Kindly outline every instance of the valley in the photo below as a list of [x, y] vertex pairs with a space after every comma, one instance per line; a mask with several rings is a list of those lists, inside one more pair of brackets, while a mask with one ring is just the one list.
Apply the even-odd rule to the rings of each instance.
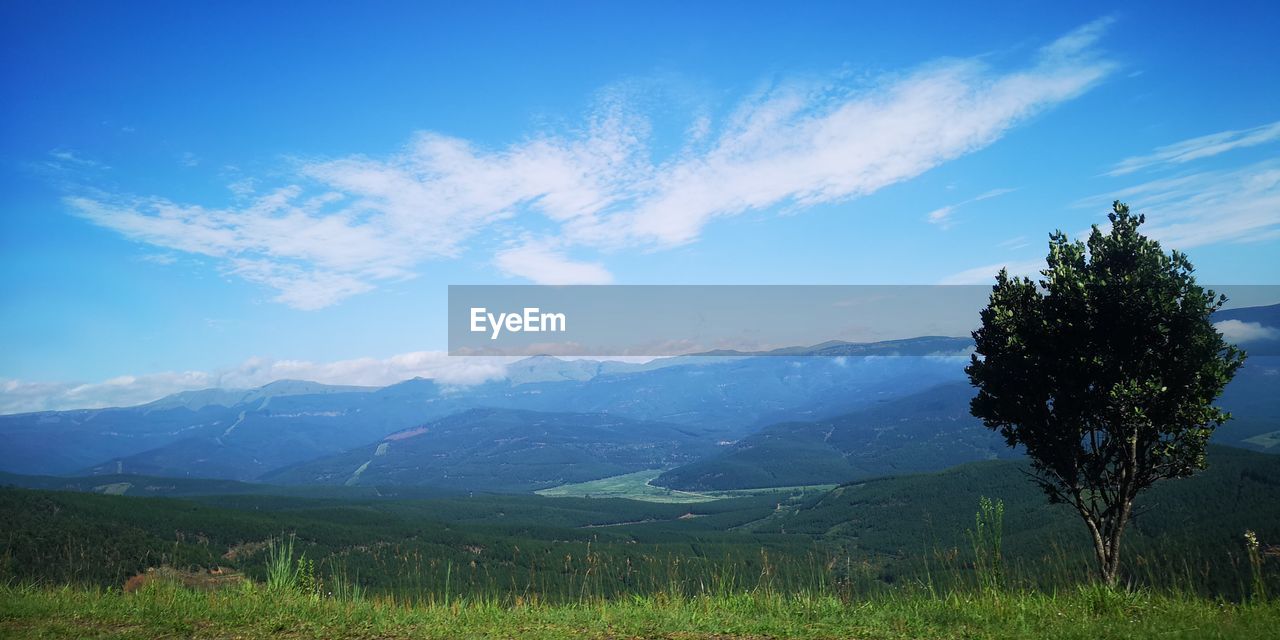
[[[243, 598], [280, 598], [252, 591], [273, 581], [286, 542], [299, 593], [333, 593], [351, 603], [401, 601], [425, 611], [444, 602], [517, 610], [533, 601], [551, 610], [624, 601], [713, 603], [734, 594], [876, 602], [946, 593], [985, 593], [984, 552], [974, 541], [975, 512], [986, 498], [1001, 504], [1000, 588], [1018, 594], [1057, 594], [1091, 580], [1092, 554], [1074, 511], [1049, 503], [1027, 476], [1029, 462], [968, 413], [973, 390], [965, 381], [956, 339], [925, 338], [863, 345], [832, 343], [768, 354], [717, 353], [636, 364], [531, 358], [510, 364], [508, 378], [456, 389], [420, 378], [378, 389], [285, 381], [257, 389], [187, 392], [135, 407], [0, 416], [0, 522], [0, 578], [29, 589], [5, 594], [23, 606], [62, 606], [67, 600], [41, 601], [43, 583], [112, 590], [161, 570], [193, 583], [243, 581]], [[1246, 601], [1280, 575], [1267, 571], [1259, 584], [1238, 552], [1244, 530], [1271, 544], [1280, 539], [1280, 447], [1280, 356], [1252, 356], [1221, 398], [1233, 419], [1214, 434], [1206, 470], [1189, 479], [1163, 482], [1143, 497], [1125, 540], [1131, 588]]]

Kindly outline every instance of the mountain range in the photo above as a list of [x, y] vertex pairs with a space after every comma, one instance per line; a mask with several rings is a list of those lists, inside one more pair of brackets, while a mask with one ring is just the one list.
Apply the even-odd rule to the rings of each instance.
[[[939, 470], [967, 462], [1017, 457], [1000, 439], [968, 415], [969, 389], [962, 370], [973, 342], [966, 338], [925, 337], [874, 343], [835, 342], [764, 352], [718, 352], [635, 363], [533, 357], [509, 365], [505, 379], [461, 387], [419, 378], [381, 388], [337, 386], [284, 379], [256, 389], [214, 389], [179, 393], [136, 407], [56, 411], [0, 416], [0, 471], [19, 474], [208, 478], [296, 485], [436, 487], [449, 490], [528, 491], [650, 469], [664, 470], [651, 484], [681, 490], [717, 490], [845, 482], [872, 477]], [[1215, 319], [1243, 332], [1250, 358], [1219, 401], [1234, 417], [1215, 434], [1215, 442], [1271, 453], [1280, 452], [1280, 361], [1274, 353], [1280, 332], [1280, 305], [1221, 311]]]

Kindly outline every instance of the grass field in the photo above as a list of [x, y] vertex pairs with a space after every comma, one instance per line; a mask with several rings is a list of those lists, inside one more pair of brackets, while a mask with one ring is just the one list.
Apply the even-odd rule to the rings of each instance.
[[662, 473], [662, 469], [652, 469], [580, 483], [567, 484], [537, 491], [537, 494], [549, 497], [625, 498], [652, 502], [675, 503], [693, 503], [706, 502], [718, 499], [717, 497], [696, 493], [686, 492], [653, 486], [647, 483]]
[[727, 498], [775, 494], [799, 495], [810, 493], [831, 491], [836, 485], [817, 485], [703, 492], [689, 492], [654, 486], [649, 483], [663, 473], [663, 469], [652, 469], [587, 482], [568, 484], [541, 490], [535, 493], [548, 497], [624, 498], [651, 502], [670, 503], [698, 503]]
[[1244, 442], [1250, 443], [1265, 449], [1268, 449], [1280, 445], [1280, 431], [1273, 431], [1271, 432], [1262, 434], [1245, 439]]
[[335, 599], [272, 591], [256, 586], [204, 593], [168, 585], [152, 585], [136, 593], [72, 588], [0, 587], [0, 636], [47, 638], [553, 638], [863, 638], [1272, 638], [1280, 623], [1280, 603], [1232, 604], [1190, 597], [1125, 592], [1087, 587], [1057, 595], [1000, 592], [932, 596], [927, 593], [875, 597], [864, 601], [845, 602], [830, 596], [743, 593], [691, 598], [648, 597], [551, 606], [525, 602], [510, 604], [473, 600], [412, 604], [392, 599]]

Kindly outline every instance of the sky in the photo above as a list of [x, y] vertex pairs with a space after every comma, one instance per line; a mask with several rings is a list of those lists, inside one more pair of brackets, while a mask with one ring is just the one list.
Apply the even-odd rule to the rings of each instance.
[[1146, 233], [1189, 254], [1203, 283], [1280, 284], [1280, 26], [1280, 8], [1274, 3], [1041, 3], [765, 3], [303, 3], [6, 2], [0, 16], [0, 413], [140, 403], [183, 389], [256, 386], [281, 377], [377, 386], [420, 375], [463, 384], [502, 375], [494, 362], [446, 356], [445, 303], [449, 284], [985, 284], [1001, 266], [1031, 274], [1043, 260], [1048, 232], [1086, 233], [1119, 198], [1147, 216]]

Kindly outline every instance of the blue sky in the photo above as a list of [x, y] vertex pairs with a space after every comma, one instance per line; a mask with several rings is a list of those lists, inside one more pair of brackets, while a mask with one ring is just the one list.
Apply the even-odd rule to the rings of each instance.
[[443, 357], [446, 285], [466, 283], [795, 284], [982, 283], [1001, 266], [1034, 271], [1050, 230], [1086, 231], [1118, 196], [1149, 215], [1148, 232], [1191, 255], [1205, 283], [1280, 283], [1280, 51], [1274, 2], [1172, 9], [1168, 3], [1015, 3], [975, 10], [952, 3], [501, 3], [457, 7], [380, 3], [373, 10], [331, 3], [12, 3], [0, 10], [3, 86], [0, 170], [0, 412], [139, 402], [185, 388], [257, 385], [282, 376], [376, 385], [419, 374], [463, 381], [493, 375], [492, 366]]

